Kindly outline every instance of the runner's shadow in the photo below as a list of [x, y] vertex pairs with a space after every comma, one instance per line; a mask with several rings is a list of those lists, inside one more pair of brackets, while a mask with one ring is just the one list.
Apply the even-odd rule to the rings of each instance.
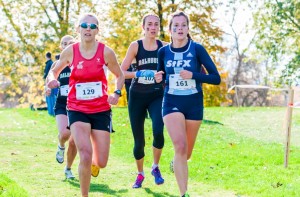
[[[110, 189], [108, 185], [102, 184], [97, 184], [91, 183], [90, 186], [90, 192], [99, 192], [103, 194], [109, 194], [117, 197], [121, 197], [125, 195], [123, 194], [128, 192], [128, 190], [127, 189], [115, 190]], [[80, 185], [79, 180], [75, 179], [71, 180], [64, 180], [64, 182], [68, 182], [71, 185], [75, 187], [80, 188]]]
[[153, 192], [152, 190], [148, 188], [144, 188], [145, 191], [149, 194], [153, 195], [153, 197], [178, 197], [174, 195], [172, 195], [166, 192], [160, 193]]
[[64, 179], [63, 182], [67, 182], [68, 183], [74, 187], [80, 188], [80, 184], [78, 179], [74, 178], [76, 179]]
[[205, 124], [214, 125], [216, 124], [221, 125], [225, 125], [223, 123], [216, 121], [203, 119], [203, 123]]

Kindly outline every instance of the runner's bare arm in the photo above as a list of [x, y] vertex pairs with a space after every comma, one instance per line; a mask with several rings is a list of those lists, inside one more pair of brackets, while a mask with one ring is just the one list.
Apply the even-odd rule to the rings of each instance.
[[47, 78], [47, 86], [50, 88], [54, 88], [59, 86], [59, 85], [56, 79], [57, 79], [59, 74], [66, 66], [72, 62], [73, 58], [73, 50], [72, 46], [73, 45], [69, 46], [64, 50], [62, 52], [60, 56], [60, 58], [56, 63], [53, 68], [49, 71]]
[[138, 50], [138, 44], [136, 41], [131, 43], [128, 49], [125, 57], [121, 65], [121, 68], [124, 73], [126, 79], [136, 78], [135, 77], [135, 72], [127, 71], [130, 66], [133, 63], [131, 62], [135, 62], [135, 58]]
[[[46, 96], [49, 96], [51, 94], [51, 90], [48, 86], [49, 78], [48, 80], [49, 72], [48, 74], [45, 81], [45, 92]], [[55, 66], [57, 62], [56, 60], [51, 66], [50, 70], [55, 67]]]
[[[49, 74], [48, 72], [48, 74], [45, 81], [45, 87], [46, 85], [46, 88], [49, 81], [49, 77], [48, 79]], [[49, 73], [53, 68], [54, 68], [57, 62], [56, 60], [51, 66]]]

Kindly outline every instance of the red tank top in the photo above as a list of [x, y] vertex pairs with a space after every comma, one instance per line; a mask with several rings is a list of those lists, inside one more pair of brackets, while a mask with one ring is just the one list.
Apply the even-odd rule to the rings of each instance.
[[69, 110], [80, 111], [88, 114], [101, 112], [106, 111], [110, 109], [110, 105], [107, 100], [108, 99], [107, 88], [107, 80], [104, 67], [106, 67], [104, 57], [104, 49], [105, 45], [101, 43], [98, 43], [98, 47], [96, 53], [93, 58], [89, 59], [84, 58], [81, 54], [79, 48], [79, 43], [73, 44], [73, 60], [70, 66], [71, 72], [69, 80], [69, 92], [67, 102], [67, 106]]

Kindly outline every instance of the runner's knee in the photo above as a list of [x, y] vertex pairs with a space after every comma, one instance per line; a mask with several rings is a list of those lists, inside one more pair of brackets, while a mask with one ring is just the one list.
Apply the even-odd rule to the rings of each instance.
[[141, 143], [136, 143], [138, 144], [135, 144], [133, 152], [134, 154], [135, 159], [138, 160], [142, 159], [145, 155], [144, 150], [144, 146], [146, 146]]
[[154, 138], [153, 143], [153, 147], [154, 147], [158, 149], [162, 149], [164, 146], [164, 136], [162, 132], [158, 133], [154, 133], [153, 136]]

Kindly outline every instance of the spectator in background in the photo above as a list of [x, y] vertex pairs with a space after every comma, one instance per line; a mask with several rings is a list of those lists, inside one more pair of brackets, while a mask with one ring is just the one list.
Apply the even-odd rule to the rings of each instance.
[[[56, 99], [56, 97], [58, 89], [56, 88], [54, 89], [52, 89], [50, 94], [47, 96], [46, 97], [46, 102], [47, 106], [48, 114], [52, 116], [55, 116], [54, 111], [54, 106]], [[46, 56], [47, 61], [44, 63], [46, 64], [45, 66], [43, 78], [45, 80], [53, 63], [52, 59], [51, 58], [51, 53], [47, 51]], [[44, 90], [47, 91], [47, 89]]]

